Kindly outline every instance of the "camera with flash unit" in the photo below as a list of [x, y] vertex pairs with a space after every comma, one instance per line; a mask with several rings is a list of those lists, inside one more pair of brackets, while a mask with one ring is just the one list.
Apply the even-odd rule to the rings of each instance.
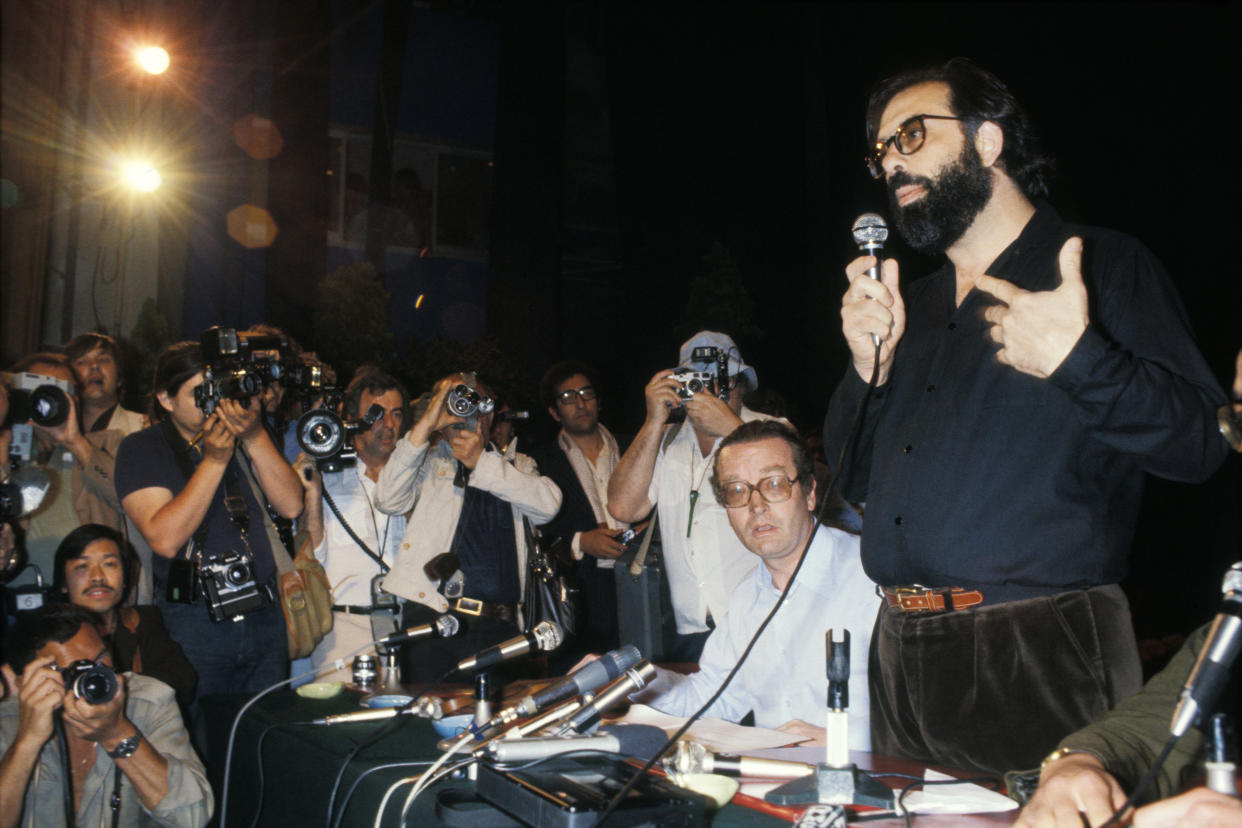
[[715, 365], [715, 372], [696, 370], [688, 366], [682, 366], [674, 370], [670, 376], [679, 382], [680, 387], [675, 391], [684, 402], [699, 393], [707, 392], [727, 401], [730, 390], [728, 371], [729, 354], [727, 350], [711, 346], [701, 346], [693, 348], [690, 358], [690, 363]]
[[207, 366], [204, 373], [204, 381], [195, 391], [195, 404], [207, 414], [213, 412], [221, 400], [230, 398], [245, 406], [268, 385], [282, 380], [287, 366], [288, 338], [283, 336], [252, 336], [240, 333], [234, 328], [214, 326], [200, 336], [200, 347]]
[[100, 662], [87, 659], [79, 659], [63, 668], [58, 668], [62, 675], [66, 691], [71, 691], [75, 696], [93, 705], [105, 704], [116, 696], [119, 686], [116, 674], [110, 667]]
[[314, 459], [320, 472], [336, 472], [355, 463], [357, 455], [354, 440], [357, 434], [367, 431], [383, 416], [383, 407], [373, 403], [360, 420], [345, 420], [330, 407], [312, 409], [299, 418], [296, 429], [299, 446], [310, 458]]

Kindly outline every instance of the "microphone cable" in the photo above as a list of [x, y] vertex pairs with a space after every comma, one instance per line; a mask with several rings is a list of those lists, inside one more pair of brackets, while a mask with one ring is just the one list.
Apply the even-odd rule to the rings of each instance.
[[592, 828], [599, 828], [616, 809], [640, 778], [650, 771], [659, 760], [719, 698], [730, 684], [745, 662], [761, 636], [786, 599], [798, 576], [818, 530], [823, 524], [822, 517], [843, 469], [848, 450], [856, 441], [860, 432], [864, 413], [873, 391], [878, 383], [881, 343], [877, 342], [872, 374], [866, 391], [856, 411], [847, 440], [842, 447], [836, 468], [825, 487], [825, 495], [815, 516], [810, 533], [798, 562], [786, 585], [774, 605], [751, 638], [738, 660], [717, 689], [699, 709], [690, 716], [687, 720], [617, 792], [592, 824]]
[[[361, 751], [373, 745], [402, 726], [407, 718], [400, 714], [412, 707], [418, 699], [428, 694], [455, 672], [456, 666], [439, 677], [429, 685], [416, 697], [397, 708], [398, 714], [353, 748], [349, 752], [338, 770], [331, 789], [325, 824], [326, 828], [331, 828], [336, 799], [346, 768]], [[226, 828], [222, 823], [220, 828]]]

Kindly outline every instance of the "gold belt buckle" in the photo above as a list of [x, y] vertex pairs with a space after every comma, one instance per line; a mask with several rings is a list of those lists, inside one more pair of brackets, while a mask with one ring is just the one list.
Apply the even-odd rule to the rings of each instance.
[[485, 603], [477, 599], [462, 597], [456, 600], [455, 610], [463, 614], [475, 617], [480, 617]]

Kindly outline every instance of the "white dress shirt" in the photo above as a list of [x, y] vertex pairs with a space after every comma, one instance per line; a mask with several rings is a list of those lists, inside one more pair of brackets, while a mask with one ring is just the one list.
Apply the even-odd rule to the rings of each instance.
[[[736, 722], [753, 710], [757, 727], [775, 728], [795, 718], [823, 728], [826, 722], [827, 696], [825, 633], [831, 628], [838, 643], [843, 629], [850, 631], [849, 746], [852, 750], [870, 751], [867, 669], [870, 638], [880, 602], [861, 566], [858, 537], [827, 527], [820, 527], [790, 592], [736, 677], [705, 715]], [[634, 699], [671, 715], [690, 716], [717, 690], [780, 595], [765, 566], [755, 565], [732, 595], [731, 610], [707, 640], [696, 674], [682, 675], [658, 668], [658, 677]]]

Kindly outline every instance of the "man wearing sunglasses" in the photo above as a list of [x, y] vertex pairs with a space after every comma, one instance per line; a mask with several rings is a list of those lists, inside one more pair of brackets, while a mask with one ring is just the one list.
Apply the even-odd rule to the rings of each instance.
[[875, 635], [871, 663], [873, 743], [878, 752], [993, 772], [1036, 764], [1065, 735], [1102, 714], [1141, 683], [1127, 601], [1117, 584], [1124, 575], [1145, 473], [1193, 483], [1208, 478], [1226, 455], [1213, 415], [1224, 396], [1198, 350], [1169, 277], [1144, 246], [1117, 232], [1066, 224], [1044, 200], [1048, 167], [1023, 110], [1002, 82], [970, 61], [958, 60], [884, 81], [871, 95], [867, 119], [870, 172], [886, 184], [893, 223], [912, 248], [948, 259], [937, 272], [899, 289], [897, 261], [884, 260], [879, 282], [866, 277], [876, 259], [862, 256], [849, 264], [841, 314], [853, 361], [833, 396], [825, 426], [826, 456], [838, 457], [874, 372], [878, 387], [867, 399], [859, 440], [849, 451], [842, 486], [846, 499], [867, 502], [862, 548], [864, 566], [886, 595]]
[[834, 630], [833, 641], [841, 642], [843, 629], [850, 632], [850, 676], [848, 682], [849, 748], [869, 750], [867, 675], [868, 643], [876, 611], [874, 587], [861, 569], [857, 537], [835, 528], [815, 527], [815, 490], [812, 459], [800, 437], [781, 421], [761, 420], [744, 423], [722, 440], [714, 459], [710, 485], [736, 536], [752, 556], [746, 573], [731, 595], [729, 612], [708, 638], [696, 673], [686, 676], [659, 669], [657, 678], [635, 699], [672, 715], [689, 716], [717, 690], [787, 586], [787, 596], [733, 681], [705, 715], [737, 722], [752, 710], [756, 726], [782, 729], [823, 743], [826, 706], [826, 631]]

